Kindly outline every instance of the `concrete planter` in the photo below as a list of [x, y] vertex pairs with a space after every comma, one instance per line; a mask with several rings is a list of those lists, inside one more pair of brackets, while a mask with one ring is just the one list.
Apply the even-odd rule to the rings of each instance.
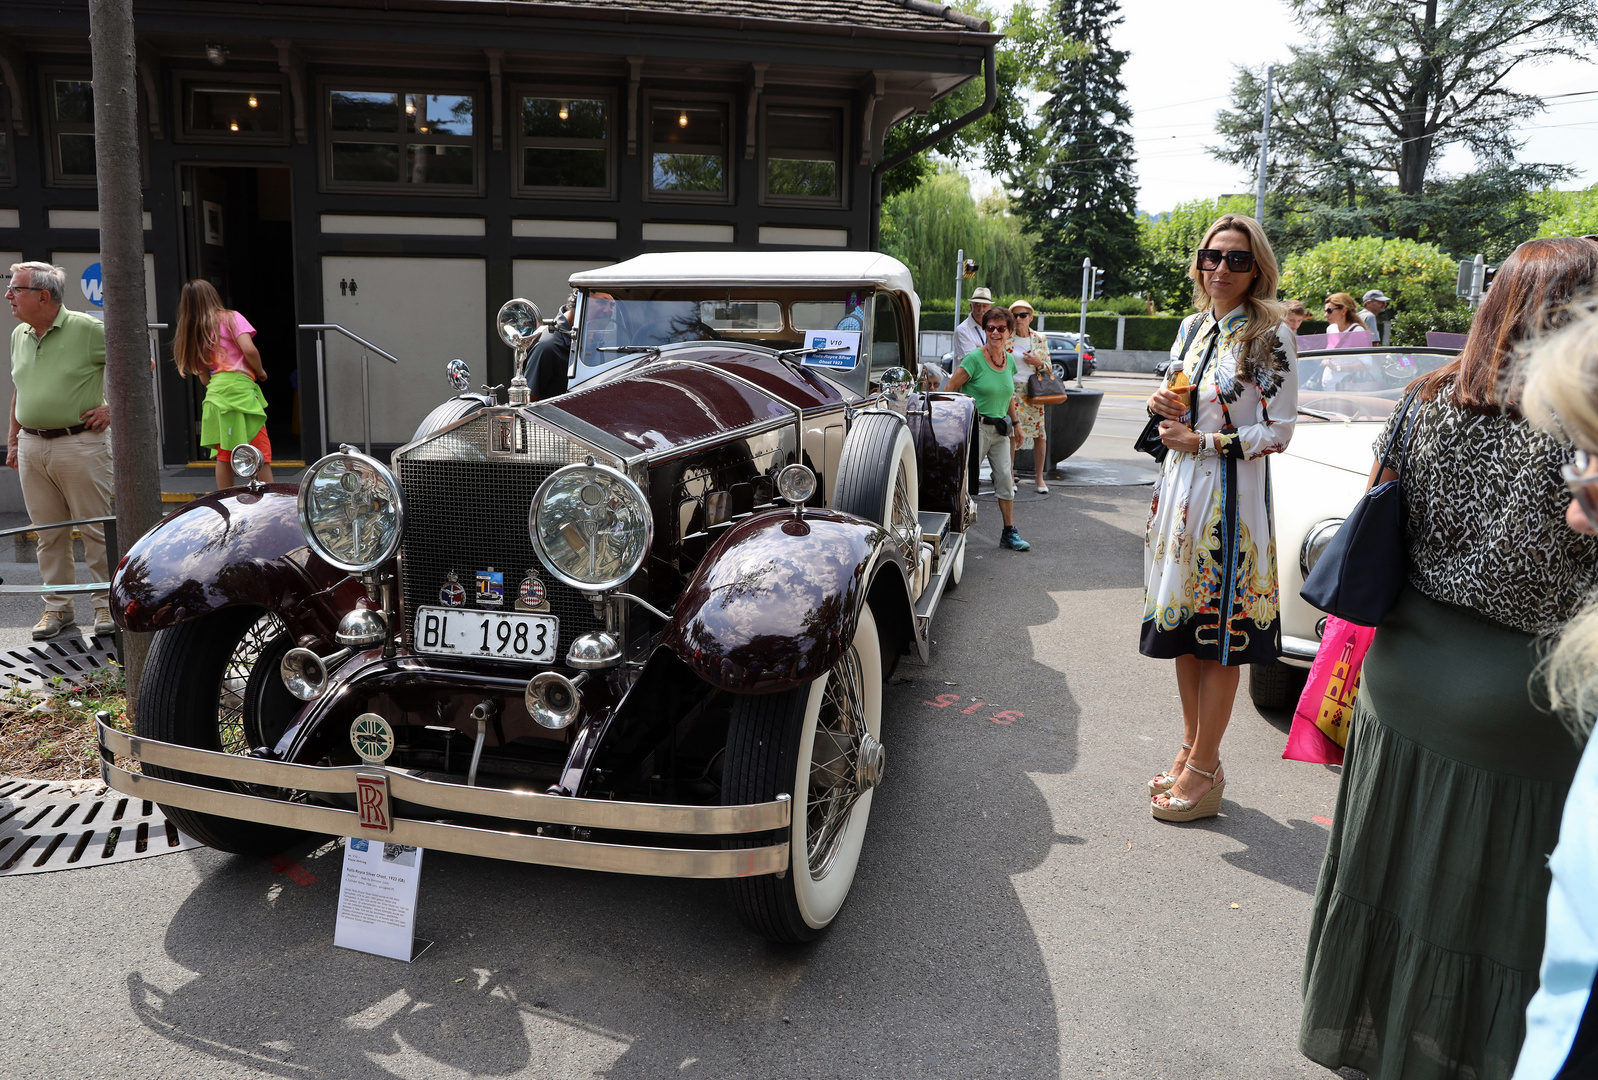
[[[1050, 461], [1050, 479], [1059, 478], [1053, 465], [1072, 456], [1085, 442], [1092, 431], [1104, 394], [1102, 390], [1067, 387], [1068, 400], [1063, 404], [1045, 407], [1045, 425]], [[1031, 474], [1034, 469], [1032, 448], [1017, 451], [1015, 462], [1017, 470]]]

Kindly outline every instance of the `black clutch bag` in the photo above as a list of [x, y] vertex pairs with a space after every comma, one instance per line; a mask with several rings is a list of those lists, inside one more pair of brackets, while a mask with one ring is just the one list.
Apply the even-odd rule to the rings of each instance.
[[[1406, 564], [1403, 507], [1398, 478], [1377, 484], [1362, 496], [1312, 568], [1300, 592], [1304, 600], [1316, 608], [1351, 623], [1367, 627], [1378, 627], [1398, 598], [1406, 579]], [[1403, 438], [1395, 471], [1402, 473], [1409, 440], [1414, 424], [1412, 404], [1417, 404], [1414, 393], [1404, 403], [1404, 411], [1381, 461], [1385, 472], [1393, 445]]]

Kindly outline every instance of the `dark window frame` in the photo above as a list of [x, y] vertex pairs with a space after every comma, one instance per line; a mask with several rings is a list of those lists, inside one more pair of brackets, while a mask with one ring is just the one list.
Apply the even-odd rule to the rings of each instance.
[[[642, 189], [644, 201], [654, 203], [677, 203], [707, 205], [735, 205], [737, 200], [736, 176], [740, 159], [733, 150], [738, 144], [737, 94], [721, 92], [684, 92], [662, 87], [644, 91], [639, 120], [643, 130], [639, 133], [642, 146]], [[723, 145], [725, 192], [681, 192], [656, 190], [653, 185], [653, 168], [654, 146], [650, 119], [655, 108], [663, 106], [701, 106], [705, 104], [721, 105], [726, 111], [726, 133]]]
[[[41, 112], [46, 143], [44, 157], [48, 186], [64, 188], [96, 188], [98, 175], [63, 174], [59, 157], [59, 136], [65, 134], [95, 134], [92, 120], [87, 123], [58, 121], [56, 117], [55, 83], [59, 80], [92, 82], [92, 73], [89, 67], [51, 66], [40, 70]], [[141, 168], [143, 156], [142, 108], [140, 111]]]
[[[789, 94], [762, 94], [758, 112], [759, 135], [757, 152], [758, 160], [759, 205], [785, 207], [845, 210], [849, 209], [851, 124], [853, 109], [850, 101], [840, 98], [804, 98]], [[836, 111], [839, 115], [839, 142], [837, 150], [837, 194], [832, 197], [773, 195], [769, 192], [769, 164], [771, 157], [769, 110], [773, 107], [798, 111]]]
[[[615, 201], [618, 197], [619, 154], [617, 144], [621, 131], [618, 116], [619, 95], [613, 87], [595, 85], [515, 83], [509, 87], [509, 123], [514, 127], [511, 145], [512, 191], [516, 198]], [[602, 140], [585, 140], [523, 135], [522, 108], [525, 97], [602, 100], [606, 110], [606, 138]], [[563, 145], [584, 149], [603, 148], [606, 152], [606, 185], [602, 188], [583, 188], [527, 185], [523, 181], [524, 151], [545, 146], [558, 147]]]
[[[317, 123], [320, 130], [318, 175], [320, 192], [439, 197], [482, 197], [486, 190], [486, 142], [484, 135], [489, 120], [484, 108], [490, 103], [488, 88], [479, 82], [460, 80], [339, 77], [316, 80]], [[391, 133], [333, 132], [332, 127], [332, 94], [336, 91], [395, 94], [403, 101], [405, 94], [445, 94], [471, 97], [473, 103], [472, 136], [445, 136], [399, 131]], [[428, 185], [411, 183], [403, 179], [393, 182], [371, 181], [337, 181], [332, 178], [332, 154], [335, 141], [397, 146], [403, 178], [407, 143], [471, 146], [473, 153], [474, 181], [468, 185]]]
[[11, 112], [10, 96], [4, 84], [0, 81], [0, 140], [4, 140], [0, 145], [0, 187], [14, 187], [18, 184], [15, 153], [15, 132], [10, 122]]
[[[292, 91], [286, 75], [276, 72], [214, 72], [193, 68], [174, 71], [172, 75], [173, 99], [177, 113], [172, 141], [181, 144], [274, 146], [287, 146], [291, 142], [294, 119]], [[231, 84], [275, 90], [280, 94], [282, 118], [282, 132], [271, 134], [196, 131], [190, 128], [190, 92], [206, 85], [225, 87]]]

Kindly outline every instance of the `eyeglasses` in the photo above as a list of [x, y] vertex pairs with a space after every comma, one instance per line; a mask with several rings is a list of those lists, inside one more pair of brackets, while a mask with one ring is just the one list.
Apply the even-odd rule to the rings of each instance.
[[1246, 273], [1254, 268], [1254, 254], [1247, 250], [1231, 250], [1223, 252], [1217, 249], [1199, 249], [1197, 253], [1197, 262], [1199, 270], [1210, 271], [1219, 269], [1223, 260], [1231, 271], [1237, 273]]
[[1598, 529], [1598, 487], [1598, 456], [1583, 449], [1576, 449], [1573, 463], [1562, 466], [1561, 471], [1567, 487], [1587, 518], [1588, 522]]
[[4, 291], [4, 295], [9, 296], [17, 292], [30, 290], [35, 291], [50, 291], [44, 287], [22, 286], [8, 285]]
[[1003, 333], [1008, 331], [1008, 327], [1001, 323], [994, 323], [983, 327], [987, 333]]
[[1014, 312], [1013, 317], [1017, 319], [1025, 319], [1033, 317], [1033, 312], [1022, 311], [1020, 312]]

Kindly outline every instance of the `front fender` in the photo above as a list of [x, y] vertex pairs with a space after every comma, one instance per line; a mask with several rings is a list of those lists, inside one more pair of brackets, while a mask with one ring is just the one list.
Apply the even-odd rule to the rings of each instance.
[[964, 532], [967, 495], [966, 476], [975, 405], [971, 397], [962, 393], [932, 392], [913, 399], [906, 415], [916, 447], [919, 482], [919, 509], [923, 512], [949, 513], [951, 531]]
[[902, 587], [906, 575], [901, 556], [880, 526], [861, 518], [829, 510], [809, 510], [800, 519], [785, 511], [765, 513], [737, 524], [710, 549], [683, 593], [663, 641], [701, 680], [732, 693], [763, 693], [787, 690], [813, 681], [838, 661], [853, 638], [859, 611], [877, 573], [894, 574]]
[[346, 575], [322, 561], [310, 550], [298, 522], [296, 485], [276, 484], [254, 491], [242, 488], [209, 494], [182, 507], [139, 539], [119, 564], [111, 580], [110, 599], [116, 620], [127, 630], [151, 633], [230, 606], [252, 604], [278, 613], [298, 639], [308, 635], [331, 642], [341, 613], [350, 609], [365, 592], [355, 580], [330, 593]]

